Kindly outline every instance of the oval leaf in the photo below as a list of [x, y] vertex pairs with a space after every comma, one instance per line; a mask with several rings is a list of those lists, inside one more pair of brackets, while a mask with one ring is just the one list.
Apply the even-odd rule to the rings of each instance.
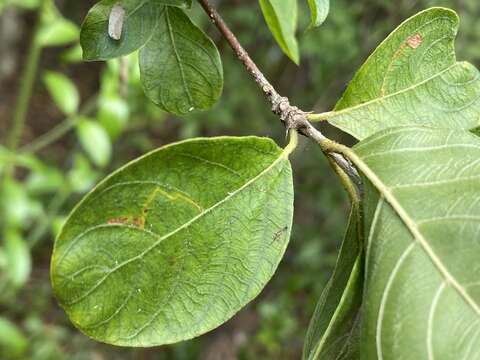
[[219, 138], [190, 140], [161, 148], [125, 166], [99, 184], [74, 210], [56, 241], [52, 261], [52, 282], [55, 293], [74, 324], [86, 334], [98, 340], [117, 345], [134, 346], [151, 346], [176, 342], [197, 336], [218, 326], [231, 317], [258, 294], [273, 274], [287, 246], [292, 222], [293, 200], [292, 176], [287, 152], [280, 149], [270, 140], [252, 137], [242, 138]]
[[454, 40], [458, 30], [458, 15], [451, 10], [442, 8], [433, 8], [417, 14], [400, 25], [375, 51], [357, 73], [333, 112], [328, 117], [328, 121], [335, 126], [349, 133], [358, 139], [362, 139], [380, 130], [390, 127], [409, 125], [423, 125], [456, 129], [469, 129], [480, 125], [480, 75], [477, 69], [471, 64], [455, 61]]
[[[85, 60], [105, 60], [129, 54], [143, 46], [151, 37], [156, 25], [159, 12], [164, 8], [160, 1], [136, 0], [103, 0], [93, 6], [87, 15], [81, 29], [80, 40], [83, 51], [83, 56]], [[109, 21], [112, 8], [116, 5], [121, 7], [125, 12], [121, 35], [119, 40], [112, 39], [109, 35]]]
[[58, 108], [66, 115], [72, 115], [76, 113], [78, 109], [80, 101], [80, 97], [76, 85], [66, 76], [57, 72], [49, 71], [44, 74], [43, 80], [47, 89]]
[[352, 208], [348, 228], [338, 258], [333, 275], [322, 293], [307, 331], [302, 359], [314, 360], [341, 359], [358, 359], [359, 346], [356, 336], [357, 323], [359, 324], [363, 282], [361, 247], [359, 235], [359, 220], [358, 209]]
[[96, 122], [87, 118], [81, 118], [77, 120], [77, 132], [80, 142], [87, 153], [94, 163], [98, 166], [103, 167], [107, 165], [111, 157], [112, 147], [108, 134], [102, 126]]
[[168, 112], [178, 114], [185, 114], [196, 109], [208, 109], [215, 103], [221, 94], [223, 86], [223, 70], [218, 50], [214, 44], [199, 28], [195, 26], [181, 9], [166, 6], [153, 37], [140, 52], [140, 68], [142, 81], [145, 93], [152, 101]]
[[308, 0], [309, 5], [311, 14], [311, 22], [310, 27], [317, 27], [321, 25], [326, 19], [329, 13], [330, 9], [330, 0]]
[[297, 64], [299, 63], [299, 53], [298, 44], [295, 35], [297, 23], [297, 0], [259, 0], [263, 15], [268, 26], [274, 37], [282, 50], [291, 60]]
[[365, 232], [368, 236], [367, 245], [366, 283], [362, 319], [362, 356], [367, 359], [476, 359], [480, 357], [480, 276], [478, 256], [480, 252], [479, 236], [480, 232], [480, 139], [468, 132], [409, 127], [388, 129], [360, 143], [349, 157], [365, 177]]

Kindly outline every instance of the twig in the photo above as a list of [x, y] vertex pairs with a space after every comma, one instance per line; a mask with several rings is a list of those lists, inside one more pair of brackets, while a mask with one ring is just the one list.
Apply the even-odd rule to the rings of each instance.
[[30, 143], [23, 146], [18, 151], [23, 154], [28, 154], [35, 153], [48, 146], [56, 141], [62, 137], [75, 126], [82, 115], [87, 115], [94, 111], [97, 105], [98, 97], [97, 93], [87, 100], [80, 110], [78, 114], [72, 117], [69, 117]]
[[226, 24], [224, 20], [208, 0], [197, 0], [210, 18], [212, 22], [222, 34], [234, 51], [237, 57], [244, 65], [253, 78], [262, 90], [271, 104], [273, 113], [277, 114], [285, 125], [287, 129], [295, 129], [303, 135], [310, 138], [319, 144], [323, 151], [334, 160], [341, 169], [349, 176], [356, 186], [361, 186], [361, 181], [357, 171], [351, 163], [341, 154], [329, 152], [326, 150], [330, 146], [323, 146], [332, 142], [327, 138], [308, 121], [308, 113], [303, 111], [297, 107], [290, 104], [289, 99], [280, 95], [266, 78]]

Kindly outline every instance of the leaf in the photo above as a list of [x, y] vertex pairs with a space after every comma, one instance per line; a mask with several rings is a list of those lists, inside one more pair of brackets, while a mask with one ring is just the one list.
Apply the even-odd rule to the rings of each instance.
[[362, 174], [365, 180], [364, 219], [367, 242], [366, 285], [364, 295], [361, 348], [363, 357], [367, 359], [475, 359], [480, 357], [480, 273], [478, 264], [480, 224], [480, 139], [468, 132], [416, 127], [387, 129], [363, 141], [347, 154]]
[[[163, 3], [160, 1], [136, 0], [102, 0], [90, 9], [85, 19], [81, 29], [80, 40], [83, 51], [84, 60], [105, 60], [129, 54], [143, 46], [151, 37], [156, 26], [158, 14], [163, 8]], [[126, 12], [121, 39], [116, 41], [108, 36], [108, 28], [109, 18], [112, 7], [117, 4], [120, 5]]]
[[294, 63], [299, 64], [299, 53], [298, 44], [295, 35], [297, 23], [297, 0], [259, 0], [263, 15], [270, 30], [282, 50]]
[[357, 321], [362, 300], [362, 291], [363, 281], [361, 247], [358, 223], [360, 219], [357, 210], [352, 209], [348, 228], [344, 239], [333, 275], [322, 293], [309, 326], [305, 340], [303, 359], [313, 360], [322, 359], [357, 359], [358, 345], [356, 339], [352, 337], [355, 322]]
[[455, 61], [454, 41], [458, 28], [458, 16], [452, 10], [441, 8], [431, 8], [412, 17], [399, 26], [375, 51], [357, 73], [333, 112], [327, 117], [330, 123], [354, 136], [358, 139], [362, 139], [380, 130], [391, 127], [409, 125], [422, 125], [458, 129], [469, 129], [480, 125], [480, 79], [478, 70], [471, 64]]
[[46, 23], [42, 25], [39, 31], [36, 36], [37, 41], [40, 46], [45, 47], [56, 46], [60, 46], [70, 44], [78, 40], [79, 34], [79, 29], [76, 24], [70, 21], [63, 18], [57, 18], [52, 22]]
[[13, 229], [5, 229], [4, 233], [5, 239], [5, 251], [7, 262], [7, 270], [9, 279], [16, 288], [20, 288], [28, 281], [31, 271], [31, 256], [27, 245], [18, 232], [18, 231]]
[[11, 359], [24, 358], [26, 352], [28, 348], [28, 340], [17, 326], [11, 321], [4, 317], [0, 317], [0, 334], [3, 334], [0, 338], [0, 356], [5, 359]]
[[293, 148], [282, 151], [270, 139], [221, 137], [189, 140], [160, 148], [126, 165], [100, 183], [74, 210], [56, 241], [52, 261], [52, 283], [56, 296], [75, 326], [94, 339], [122, 346], [152, 346], [176, 342], [198, 336], [222, 324], [259, 294], [276, 269], [288, 243], [292, 223], [293, 201], [292, 175], [288, 155]]
[[311, 22], [310, 27], [317, 27], [323, 24], [327, 17], [329, 13], [330, 9], [330, 0], [308, 0], [308, 4], [310, 8], [311, 16]]
[[103, 127], [112, 139], [116, 139], [123, 131], [127, 125], [130, 113], [128, 103], [125, 99], [116, 94], [114, 95], [103, 95], [99, 97], [97, 118]]
[[53, 1], [42, 3], [41, 24], [40, 29], [35, 35], [35, 40], [39, 46], [43, 47], [56, 46], [60, 46], [72, 43], [78, 41], [79, 33], [79, 29], [76, 24], [64, 18], [55, 5]]
[[52, 98], [59, 109], [66, 115], [74, 115], [78, 110], [80, 100], [80, 96], [74, 83], [64, 75], [60, 73], [51, 71], [47, 71], [44, 75], [43, 80], [46, 87]]
[[164, 110], [168, 112], [181, 115], [197, 109], [203, 110], [212, 107], [221, 94], [223, 86], [223, 72], [219, 53], [213, 42], [197, 27], [193, 24], [185, 13], [178, 8], [166, 7], [161, 16], [158, 26], [152, 39], [140, 52], [140, 68], [143, 87], [146, 94], [150, 99]]
[[87, 153], [94, 163], [98, 166], [103, 167], [107, 165], [111, 157], [111, 143], [108, 135], [104, 128], [95, 121], [85, 118], [81, 118], [76, 121], [77, 125], [77, 132], [80, 142]]

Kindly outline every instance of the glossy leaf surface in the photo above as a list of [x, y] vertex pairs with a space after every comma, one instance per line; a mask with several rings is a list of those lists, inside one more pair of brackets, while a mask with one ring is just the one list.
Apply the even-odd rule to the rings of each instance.
[[190, 140], [161, 148], [128, 164], [100, 183], [74, 210], [56, 241], [52, 263], [52, 284], [58, 299], [75, 325], [85, 333], [98, 340], [118, 345], [133, 346], [150, 346], [176, 342], [194, 337], [213, 329], [227, 320], [258, 294], [273, 274], [287, 246], [292, 223], [293, 201], [292, 174], [287, 152], [279, 148], [271, 140], [253, 137], [241, 138], [219, 138]]
[[[83, 56], [85, 60], [105, 60], [129, 54], [143, 46], [151, 37], [156, 26], [157, 22], [157, 18], [164, 7], [161, 1], [133, 0], [103, 0], [92, 7], [84, 21], [81, 31], [80, 38], [83, 51]], [[117, 4], [125, 10], [125, 16], [122, 33], [120, 40], [114, 40], [108, 34], [108, 26], [111, 9]]]

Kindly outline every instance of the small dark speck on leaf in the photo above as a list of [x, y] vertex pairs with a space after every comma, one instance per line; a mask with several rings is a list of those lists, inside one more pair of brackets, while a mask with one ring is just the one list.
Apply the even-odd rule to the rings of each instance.
[[421, 35], [417, 33], [417, 34], [411, 36], [407, 38], [406, 43], [407, 41], [408, 46], [414, 49], [418, 48], [421, 44], [423, 41], [423, 39]]
[[282, 228], [275, 233], [272, 240], [271, 244], [272, 244], [278, 240], [282, 234], [286, 232], [288, 230], [288, 226], [286, 226]]

